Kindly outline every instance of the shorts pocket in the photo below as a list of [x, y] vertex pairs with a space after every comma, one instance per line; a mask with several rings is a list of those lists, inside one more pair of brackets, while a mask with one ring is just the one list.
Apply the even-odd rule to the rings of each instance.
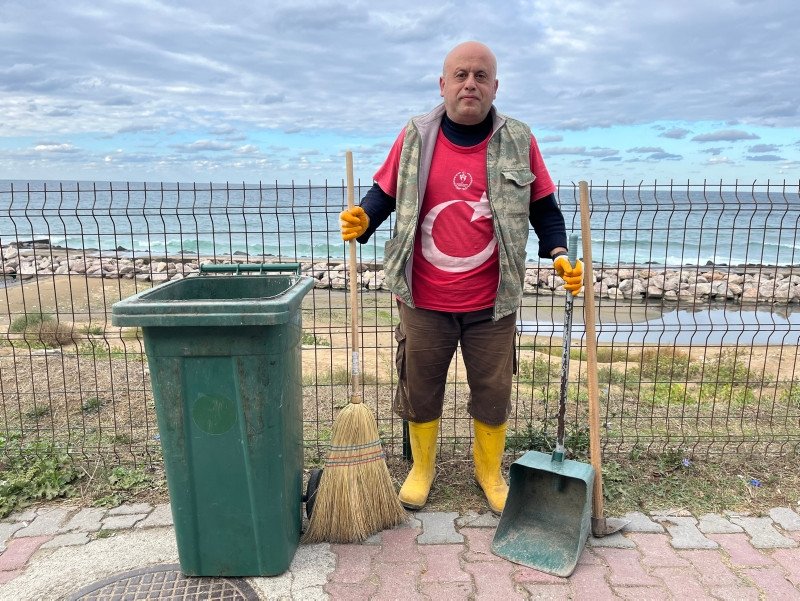
[[395, 332], [395, 339], [397, 343], [395, 362], [397, 372], [400, 382], [406, 382], [406, 336], [401, 324], [396, 325]]

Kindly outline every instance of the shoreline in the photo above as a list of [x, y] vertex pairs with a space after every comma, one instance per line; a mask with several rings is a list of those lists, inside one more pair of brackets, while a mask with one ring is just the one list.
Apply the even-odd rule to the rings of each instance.
[[[718, 265], [667, 267], [653, 264], [639, 265], [594, 265], [594, 293], [596, 298], [614, 301], [659, 301], [668, 310], [680, 304], [701, 305], [783, 306], [800, 305], [800, 266]], [[56, 275], [78, 275], [87, 277], [124, 278], [157, 283], [179, 279], [198, 273], [202, 264], [277, 263], [277, 257], [240, 254], [211, 257], [192, 255], [155, 255], [137, 256], [129, 251], [108, 251], [50, 246], [46, 240], [39, 239], [28, 242], [13, 242], [0, 248], [0, 287], [7, 287], [9, 282]], [[345, 291], [347, 268], [346, 261], [329, 258], [315, 261], [300, 258], [301, 274], [311, 276], [316, 280], [315, 287]], [[539, 296], [550, 297], [564, 293], [563, 284], [551, 268], [534, 263], [527, 265], [524, 288], [524, 297]], [[374, 262], [360, 262], [358, 269], [358, 283], [361, 290], [385, 290], [382, 264]]]

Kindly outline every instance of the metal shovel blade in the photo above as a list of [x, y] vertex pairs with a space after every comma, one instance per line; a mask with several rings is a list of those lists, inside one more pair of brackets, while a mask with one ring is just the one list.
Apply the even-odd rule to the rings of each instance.
[[548, 454], [529, 450], [511, 465], [509, 475], [509, 494], [492, 543], [492, 552], [501, 557], [546, 573], [566, 577], [573, 573], [590, 531], [594, 469], [591, 465], [571, 460], [556, 460]]

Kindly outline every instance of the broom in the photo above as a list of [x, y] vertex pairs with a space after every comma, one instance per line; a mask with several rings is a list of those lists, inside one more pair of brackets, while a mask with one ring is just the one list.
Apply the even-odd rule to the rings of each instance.
[[[303, 542], [310, 543], [326, 542], [345, 543], [360, 541], [381, 530], [394, 527], [406, 520], [406, 513], [399, 501], [386, 464], [384, 451], [378, 434], [376, 421], [370, 409], [362, 401], [359, 350], [358, 299], [356, 257], [356, 240], [349, 240], [349, 264], [352, 350], [351, 373], [351, 394], [349, 403], [337, 416], [333, 424], [331, 446], [317, 491], [309, 526], [303, 537]], [[346, 151], [348, 209], [354, 207], [354, 193], [352, 152]]]

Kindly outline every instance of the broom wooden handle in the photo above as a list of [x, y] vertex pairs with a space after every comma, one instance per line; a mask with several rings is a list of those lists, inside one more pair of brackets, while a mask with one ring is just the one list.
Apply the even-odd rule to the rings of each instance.
[[[352, 352], [351, 359], [351, 403], [362, 403], [361, 386], [361, 376], [359, 351], [360, 347], [360, 337], [358, 304], [357, 257], [356, 240], [352, 238], [349, 242], [349, 277], [350, 281], [351, 337], [351, 348]], [[346, 150], [346, 157], [347, 196], [348, 210], [355, 207], [354, 191], [353, 158], [351, 150]]]
[[592, 265], [590, 219], [589, 210], [589, 196], [588, 185], [586, 181], [579, 181], [581, 231], [584, 268], [584, 317], [586, 336], [587, 360], [588, 364], [587, 373], [589, 404], [590, 447], [590, 459], [595, 471], [593, 494], [593, 517], [602, 518], [604, 514], [603, 497], [602, 465], [600, 441], [599, 391], [598, 384], [597, 351], [597, 343], [595, 323], [594, 277]]

